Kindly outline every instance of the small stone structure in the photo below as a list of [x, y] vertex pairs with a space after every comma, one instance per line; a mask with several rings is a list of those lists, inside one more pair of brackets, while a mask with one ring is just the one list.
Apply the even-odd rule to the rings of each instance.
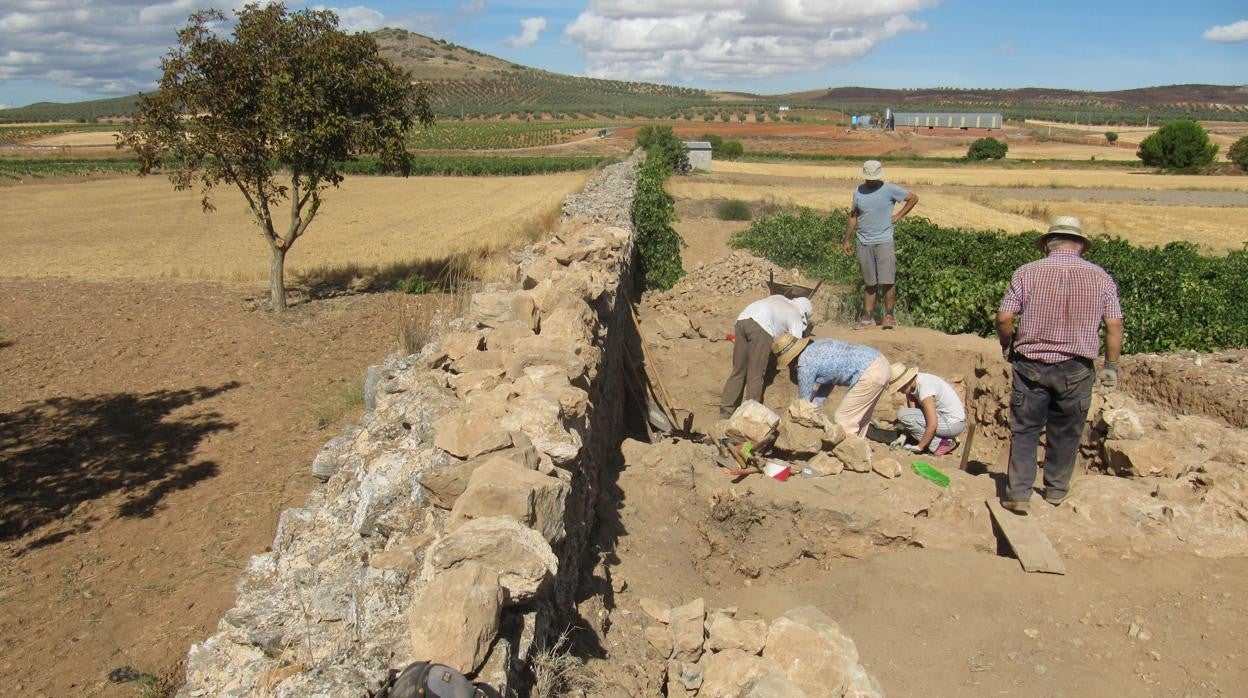
[[500, 688], [513, 687], [531, 655], [574, 619], [574, 595], [594, 520], [601, 471], [617, 465], [624, 420], [624, 352], [632, 332], [629, 307], [634, 255], [630, 213], [637, 163], [636, 157], [605, 169], [565, 203], [563, 222], [552, 238], [515, 253], [515, 283], [490, 286], [472, 296], [465, 316], [447, 321], [441, 336], [411, 356], [392, 356], [367, 372], [365, 417], [326, 444], [314, 463], [314, 472], [326, 480], [301, 507], [282, 512], [270, 551], [253, 557], [240, 577], [236, 605], [223, 615], [216, 634], [190, 648], [183, 696], [346, 696], [377, 689], [389, 670], [419, 659], [445, 662]]
[[708, 172], [712, 171], [713, 152], [712, 143], [705, 141], [686, 141], [684, 143], [688, 159], [691, 169], [699, 171]]

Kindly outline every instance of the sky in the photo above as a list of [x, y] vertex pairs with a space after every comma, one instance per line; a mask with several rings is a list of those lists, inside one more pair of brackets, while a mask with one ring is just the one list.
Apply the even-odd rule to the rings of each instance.
[[[1066, 0], [1020, 3], [1005, 0], [593, 0], [586, 2], [454, 0], [415, 3], [364, 0], [359, 4], [286, 3], [289, 8], [333, 9], [348, 32], [397, 27], [435, 37], [521, 64], [566, 74], [654, 82], [709, 89], [774, 94], [838, 86], [905, 87], [1042, 87], [1107, 90], [1185, 83], [1248, 84], [1248, 1], [1198, 0], [1191, 2]], [[155, 88], [161, 59], [176, 41], [176, 31], [195, 10], [214, 6], [228, 11], [243, 4], [194, 0], [148, 3], [125, 0], [0, 0], [0, 106], [20, 106], [40, 101], [69, 102], [124, 95]]]

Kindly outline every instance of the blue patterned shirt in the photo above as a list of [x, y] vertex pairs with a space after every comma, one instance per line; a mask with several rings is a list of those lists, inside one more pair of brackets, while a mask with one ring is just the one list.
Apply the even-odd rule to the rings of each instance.
[[[852, 386], [858, 381], [862, 374], [882, 353], [872, 347], [831, 339], [819, 339], [810, 343], [797, 359], [798, 398], [821, 404], [833, 386]], [[816, 395], [817, 387], [820, 394]]]

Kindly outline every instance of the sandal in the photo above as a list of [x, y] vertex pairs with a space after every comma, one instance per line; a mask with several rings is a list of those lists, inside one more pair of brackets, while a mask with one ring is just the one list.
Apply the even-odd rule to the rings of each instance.
[[893, 329], [895, 326], [895, 321], [893, 315], [888, 314], [884, 316], [882, 324], [882, 329]]

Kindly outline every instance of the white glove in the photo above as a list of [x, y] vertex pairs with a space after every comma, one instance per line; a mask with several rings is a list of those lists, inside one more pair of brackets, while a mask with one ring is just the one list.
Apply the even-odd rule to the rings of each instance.
[[899, 436], [894, 440], [888, 444], [888, 448], [891, 450], [903, 447], [905, 445], [906, 437], [904, 434]]
[[926, 449], [921, 448], [916, 444], [906, 444], [902, 447], [906, 450], [913, 453], [923, 453]]

